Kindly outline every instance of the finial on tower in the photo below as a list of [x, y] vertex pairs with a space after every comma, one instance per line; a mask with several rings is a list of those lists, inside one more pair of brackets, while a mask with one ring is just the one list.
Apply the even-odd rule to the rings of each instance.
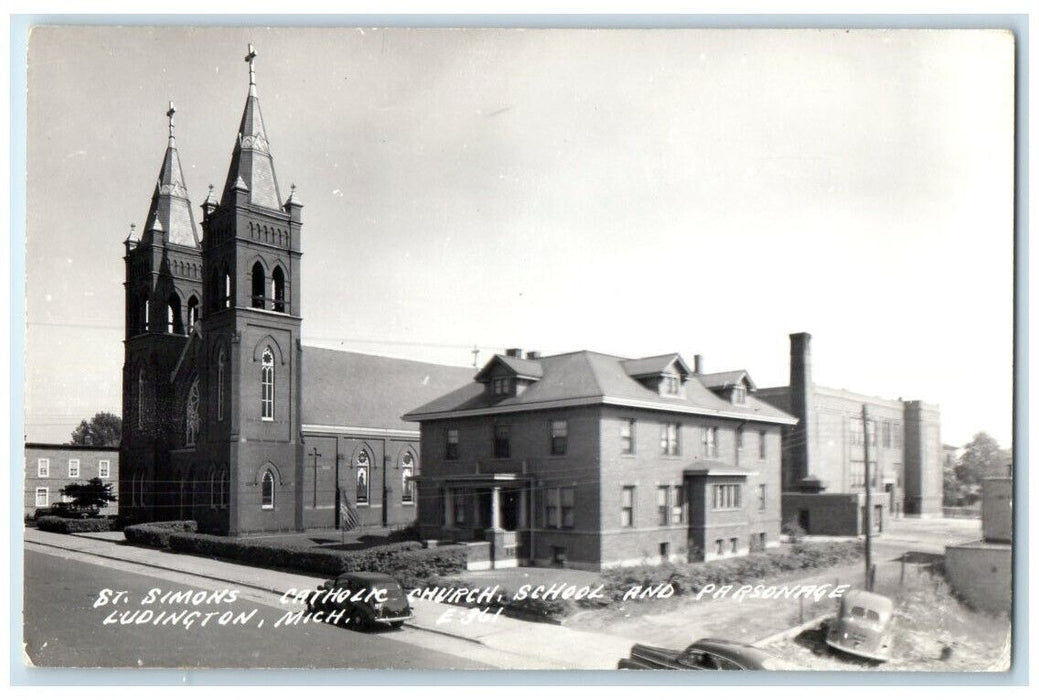
[[254, 60], [257, 55], [251, 42], [248, 46], [248, 53], [244, 59], [249, 65], [249, 93], [254, 96], [256, 94]]
[[170, 146], [174, 146], [174, 129], [175, 125], [174, 121], [174, 117], [176, 110], [173, 102], [169, 101], [169, 108], [166, 114], [169, 122], [169, 136]]

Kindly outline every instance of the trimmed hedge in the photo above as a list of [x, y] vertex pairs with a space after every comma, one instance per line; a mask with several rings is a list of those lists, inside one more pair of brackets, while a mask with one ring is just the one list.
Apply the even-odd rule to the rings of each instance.
[[114, 519], [106, 517], [96, 518], [64, 518], [57, 516], [42, 516], [36, 520], [37, 528], [44, 531], [68, 534], [91, 532], [106, 532], [116, 529]]
[[185, 532], [195, 533], [198, 529], [197, 522], [192, 520], [184, 521], [163, 521], [127, 526], [123, 530], [126, 541], [132, 544], [164, 548], [170, 548], [170, 538], [173, 534]]
[[329, 576], [351, 571], [375, 571], [395, 576], [404, 587], [420, 586], [436, 576], [452, 574], [465, 570], [466, 564], [465, 548], [461, 546], [447, 546], [424, 550], [419, 542], [401, 542], [355, 551], [341, 551], [309, 547], [294, 547], [258, 542], [245, 541], [212, 535], [170, 532], [167, 537], [168, 546], [172, 551], [217, 557], [262, 567], [289, 569]]
[[709, 584], [720, 585], [739, 584], [767, 578], [791, 571], [826, 568], [855, 562], [862, 558], [863, 546], [859, 541], [844, 542], [804, 542], [792, 545], [789, 550], [755, 554], [737, 558], [701, 563], [627, 567], [607, 570], [602, 575], [606, 594], [614, 600], [621, 600], [625, 592], [636, 586], [649, 586], [668, 582], [675, 588], [675, 595], [685, 595], [697, 592]]

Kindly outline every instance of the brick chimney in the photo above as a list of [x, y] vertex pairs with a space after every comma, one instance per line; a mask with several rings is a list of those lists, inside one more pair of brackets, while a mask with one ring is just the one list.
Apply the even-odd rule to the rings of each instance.
[[812, 475], [815, 434], [812, 429], [814, 410], [814, 386], [811, 373], [810, 333], [803, 333], [790, 334], [790, 375], [789, 380], [790, 402], [790, 411], [800, 422], [790, 430], [789, 446], [790, 468], [785, 476], [784, 483], [795, 486]]
[[541, 357], [541, 351], [529, 351], [525, 354], [528, 360], [539, 360]]
[[521, 348], [507, 348], [506, 351], [506, 356], [514, 358], [522, 358], [523, 352]]

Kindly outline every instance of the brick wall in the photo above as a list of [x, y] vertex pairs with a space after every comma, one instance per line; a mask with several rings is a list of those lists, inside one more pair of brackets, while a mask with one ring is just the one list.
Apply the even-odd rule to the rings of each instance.
[[[30, 443], [25, 446], [25, 463], [24, 514], [31, 515], [38, 506], [36, 499], [36, 489], [47, 489], [47, 506], [62, 501], [60, 489], [71, 483], [84, 483], [90, 479], [99, 476], [102, 460], [109, 463], [109, 477], [102, 477], [105, 482], [113, 484], [113, 494], [119, 496], [119, 448], [100, 448]], [[79, 477], [70, 477], [69, 464], [70, 460], [79, 460]], [[106, 514], [117, 514], [119, 502], [114, 502], [102, 511]], [[47, 460], [49, 476], [40, 476], [40, 460]]]

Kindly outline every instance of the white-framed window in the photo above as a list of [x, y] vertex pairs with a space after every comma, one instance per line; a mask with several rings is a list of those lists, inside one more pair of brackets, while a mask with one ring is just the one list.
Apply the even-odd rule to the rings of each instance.
[[494, 425], [493, 457], [498, 458], [510, 458], [510, 426], [503, 424]]
[[50, 462], [49, 458], [39, 458], [37, 464], [37, 478], [49, 478], [49, 472]]
[[672, 523], [683, 524], [687, 523], [688, 513], [685, 495], [685, 488], [681, 485], [674, 486], [672, 504]]
[[759, 501], [758, 508], [759, 512], [765, 512], [767, 509], [767, 484], [759, 484]]
[[679, 395], [681, 384], [680, 377], [673, 375], [665, 375], [663, 385], [664, 393], [671, 395]]
[[636, 423], [634, 419], [622, 419], [620, 430], [621, 450], [622, 454], [635, 454], [635, 425]]
[[274, 355], [272, 350], [268, 345], [263, 352], [261, 362], [261, 419], [267, 421], [272, 421], [274, 418], [274, 396], [275, 384]]
[[742, 506], [742, 484], [717, 484], [712, 487], [713, 500], [712, 498], [712, 509], [717, 511], [720, 510], [739, 510]]
[[759, 459], [762, 460], [766, 459], [767, 455], [767, 431], [761, 430], [763, 431], [759, 431]]
[[547, 488], [545, 494], [545, 527], [550, 528], [574, 528], [574, 495], [575, 489], [571, 487]]
[[734, 387], [732, 391], [732, 404], [742, 405], [746, 403], [746, 398], [747, 394], [745, 385], [740, 384]]
[[497, 396], [508, 395], [511, 389], [511, 378], [507, 377], [497, 377], [492, 380], [492, 386], [493, 394]]
[[573, 487], [561, 487], [559, 492], [561, 528], [574, 528], [574, 499], [575, 491]]
[[674, 456], [681, 454], [679, 437], [680, 431], [680, 423], [669, 422], [661, 425], [661, 451], [663, 455]]
[[621, 527], [634, 527], [635, 486], [623, 486], [621, 494]]
[[718, 456], [718, 427], [703, 427], [703, 455], [710, 458]]
[[370, 488], [370, 475], [371, 461], [368, 451], [362, 449], [356, 458], [355, 464], [356, 478], [356, 504], [365, 504], [369, 503]]
[[70, 459], [68, 463], [68, 478], [80, 478], [80, 459]]
[[199, 387], [199, 379], [195, 378], [189, 390], [185, 410], [185, 445], [192, 448], [196, 443], [200, 427], [199, 406], [200, 402]]
[[261, 488], [261, 509], [273, 509], [275, 506], [275, 481], [273, 472], [269, 469], [263, 473]]
[[671, 520], [671, 486], [657, 486], [657, 499], [658, 521], [658, 526], [666, 526], [670, 524]]
[[567, 452], [568, 425], [566, 420], [555, 420], [550, 422], [550, 454], [554, 456], [564, 456]]
[[402, 486], [401, 497], [402, 503], [414, 503], [414, 484], [413, 480], [414, 474], [414, 458], [411, 452], [405, 452], [401, 459], [401, 464]]
[[445, 455], [445, 460], [456, 460], [459, 456], [459, 431], [456, 429], [449, 429], [446, 434]]
[[98, 474], [99, 478], [106, 479], [111, 478], [110, 469], [110, 460], [99, 460], [98, 469]]
[[559, 490], [555, 488], [548, 488], [545, 493], [545, 526], [548, 528], [559, 528]]
[[45, 507], [49, 506], [49, 491], [48, 487], [37, 487], [35, 490], [35, 507]]

